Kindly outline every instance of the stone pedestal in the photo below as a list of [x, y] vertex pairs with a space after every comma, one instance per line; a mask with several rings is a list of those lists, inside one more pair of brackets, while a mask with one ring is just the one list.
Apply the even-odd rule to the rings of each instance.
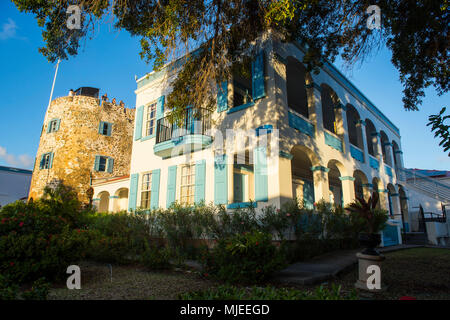
[[[384, 290], [386, 288], [382, 282], [381, 263], [385, 260], [385, 256], [381, 254], [379, 255], [369, 255], [361, 253], [357, 253], [359, 269], [359, 278], [355, 284], [355, 288], [363, 290], [373, 292], [379, 292]], [[369, 289], [367, 285], [367, 279], [374, 274], [373, 270], [368, 273], [368, 268], [371, 266], [378, 266], [380, 271], [380, 289], [372, 288], [374, 289]]]

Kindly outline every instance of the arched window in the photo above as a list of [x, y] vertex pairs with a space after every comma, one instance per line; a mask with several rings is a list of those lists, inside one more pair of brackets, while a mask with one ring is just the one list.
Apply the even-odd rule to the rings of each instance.
[[372, 121], [366, 118], [365, 122], [365, 126], [367, 143], [368, 151], [370, 155], [375, 156], [377, 155], [377, 147], [375, 142], [376, 138], [372, 135], [376, 132], [376, 129]]
[[388, 144], [390, 144], [388, 137], [384, 131], [380, 131], [381, 142], [382, 148], [383, 159], [384, 163], [390, 166], [392, 166], [391, 160], [391, 156], [389, 152]]
[[350, 143], [359, 148], [362, 149], [364, 148], [362, 138], [362, 132], [361, 125], [358, 125], [358, 122], [361, 120], [359, 114], [355, 108], [350, 104], [348, 104], [347, 107], [347, 124], [348, 132]]
[[392, 143], [393, 158], [395, 167], [396, 168], [400, 168], [401, 166], [400, 155], [399, 153], [400, 149], [398, 145], [394, 140]]
[[333, 90], [327, 85], [322, 84], [321, 96], [322, 106], [322, 110], [323, 124], [324, 128], [336, 134], [337, 134], [336, 121], [335, 109], [334, 107], [337, 102], [337, 97]]
[[305, 77], [306, 77], [306, 70], [303, 64], [296, 59], [292, 57], [287, 57], [287, 69], [286, 73], [287, 91], [287, 95], [288, 107], [299, 113], [307, 118], [309, 117]]

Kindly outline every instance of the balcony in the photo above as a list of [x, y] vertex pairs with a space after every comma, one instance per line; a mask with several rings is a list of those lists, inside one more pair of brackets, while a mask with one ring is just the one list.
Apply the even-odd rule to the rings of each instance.
[[154, 148], [154, 152], [155, 154], [164, 158], [167, 157], [176, 156], [184, 153], [203, 149], [212, 143], [212, 138], [209, 131], [211, 128], [211, 111], [204, 108], [188, 108], [186, 110], [181, 124], [171, 123], [167, 117], [162, 118], [157, 121], [156, 134], [156, 142]]

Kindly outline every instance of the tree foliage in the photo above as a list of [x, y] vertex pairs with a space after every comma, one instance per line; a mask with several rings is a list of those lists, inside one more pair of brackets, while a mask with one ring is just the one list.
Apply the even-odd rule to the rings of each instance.
[[[299, 40], [307, 50], [303, 61], [309, 71], [317, 70], [325, 60], [333, 62], [339, 54], [350, 65], [361, 60], [384, 45], [392, 51], [392, 62], [399, 72], [404, 88], [404, 107], [408, 110], [417, 110], [424, 95], [424, 89], [432, 85], [440, 95], [448, 91], [449, 66], [448, 51], [448, 0], [433, 1], [387, 0], [228, 0], [86, 0], [69, 1], [12, 0], [20, 11], [35, 13], [39, 26], [44, 27], [43, 36], [46, 46], [39, 51], [51, 62], [59, 58], [65, 59], [77, 54], [81, 39], [87, 38], [96, 24], [110, 18], [116, 28], [126, 30], [133, 36], [140, 37], [141, 57], [159, 70], [167, 63], [183, 56], [182, 66], [173, 83], [174, 90], [168, 97], [168, 103], [176, 117], [180, 116], [187, 105], [212, 107], [215, 103], [214, 92], [217, 83], [230, 76], [232, 64], [254, 53], [252, 47], [262, 34], [275, 34], [285, 41]], [[66, 26], [68, 4], [81, 4], [83, 14], [82, 30], [69, 30]], [[367, 28], [367, 7], [374, 4], [381, 8], [381, 30]]]
[[[450, 150], [450, 125], [444, 123], [450, 119], [450, 115], [448, 114], [445, 115], [446, 107], [443, 107], [439, 113], [440, 114], [429, 116], [429, 122], [426, 126], [431, 126], [431, 129], [435, 137], [439, 137], [441, 140], [439, 144], [444, 149], [444, 153]], [[450, 151], [449, 154], [450, 157]]]

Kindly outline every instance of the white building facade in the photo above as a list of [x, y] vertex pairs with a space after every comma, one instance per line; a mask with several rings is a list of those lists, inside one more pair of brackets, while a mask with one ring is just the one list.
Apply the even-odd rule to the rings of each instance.
[[31, 170], [22, 169], [0, 166], [0, 207], [18, 200], [23, 200], [27, 198], [30, 186], [32, 174]]
[[[325, 63], [318, 74], [308, 73], [301, 62], [305, 52], [298, 43], [284, 43], [268, 36], [258, 46], [257, 52], [248, 68], [252, 76], [235, 75], [228, 81], [217, 85], [217, 109], [212, 111], [200, 108], [187, 110], [184, 123], [175, 126], [165, 118], [170, 109], [165, 102], [176, 72], [167, 67], [163, 71], [150, 73], [137, 81], [135, 126], [129, 179], [120, 182], [129, 186], [128, 210], [166, 208], [176, 201], [184, 204], [205, 203], [224, 204], [229, 210], [250, 205], [251, 201], [256, 203], [258, 209], [271, 205], [278, 207], [295, 198], [310, 207], [322, 199], [342, 205], [352, 202], [356, 195], [367, 197], [374, 191], [380, 194], [380, 206], [388, 210], [390, 214], [391, 236], [384, 237], [385, 242], [391, 241], [401, 242], [400, 231], [401, 222], [408, 223], [407, 189], [396, 178], [396, 168], [403, 168], [400, 133], [398, 128], [331, 64]], [[95, 188], [96, 199], [103, 189], [99, 186]]]

